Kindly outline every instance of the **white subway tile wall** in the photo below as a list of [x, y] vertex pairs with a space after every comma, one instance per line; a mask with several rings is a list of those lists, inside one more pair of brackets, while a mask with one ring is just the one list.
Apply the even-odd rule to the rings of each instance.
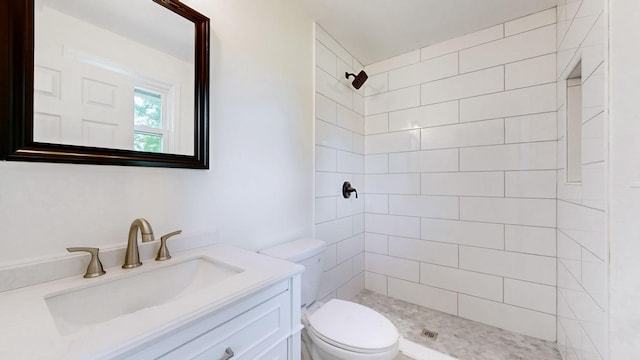
[[422, 61], [432, 58], [441, 56], [450, 53], [455, 52], [500, 39], [504, 37], [504, 25], [500, 24], [489, 28], [446, 41], [420, 49], [421, 57]]
[[[379, 124], [365, 126], [364, 113], [365, 102], [363, 89], [356, 91], [345, 78], [344, 72], [358, 72], [363, 67], [334, 38], [320, 27], [316, 25], [316, 43], [315, 146], [316, 196], [315, 207], [315, 237], [325, 241], [329, 244], [324, 257], [324, 271], [318, 296], [322, 299], [335, 298], [351, 299], [364, 288], [366, 281], [371, 282], [371, 276], [365, 277], [364, 251], [366, 247], [364, 209], [365, 205], [364, 192], [365, 145], [364, 137], [365, 133], [387, 132], [387, 118], [379, 120]], [[357, 200], [354, 194], [348, 199], [344, 199], [341, 192], [343, 181], [348, 181], [360, 192]], [[370, 79], [369, 84], [383, 87], [374, 91], [387, 92], [386, 72], [382, 77]], [[386, 153], [383, 163], [385, 167], [379, 170], [387, 170]], [[372, 159], [371, 168], [378, 169], [375, 165], [376, 159]], [[419, 133], [416, 140], [419, 144]]]
[[[556, 328], [555, 323], [556, 317], [553, 315], [533, 310], [523, 307], [511, 305], [506, 303], [493, 301], [460, 293], [458, 297], [459, 316], [483, 323], [536, 337], [544, 340], [555, 341]], [[535, 296], [541, 297], [540, 293]]]
[[460, 72], [463, 73], [476, 70], [536, 57], [556, 52], [556, 26], [553, 24], [541, 28], [532, 30], [509, 36], [478, 46], [466, 49], [460, 50]]
[[[605, 234], [606, 117], [604, 90], [605, 19], [601, 0], [560, 0], [557, 7], [366, 66], [370, 78], [361, 91], [354, 91], [340, 75], [346, 69], [359, 70], [360, 65], [331, 36], [318, 27], [316, 59], [316, 236], [328, 242], [321, 298], [349, 297], [362, 288], [470, 319], [551, 341], [556, 340], [563, 359], [607, 359], [607, 242]], [[565, 184], [565, 91], [567, 74], [580, 61], [583, 67], [582, 184]], [[359, 202], [344, 203], [338, 191], [345, 175], [363, 193]]]
[[505, 143], [518, 143], [540, 141], [548, 141], [557, 139], [557, 116], [555, 111], [546, 113], [505, 118]]
[[402, 130], [408, 130], [416, 128], [430, 127], [440, 125], [454, 124], [458, 122], [458, 112], [459, 108], [458, 101], [451, 101], [438, 104], [428, 105], [391, 112], [388, 115], [388, 131], [392, 132]]
[[457, 315], [457, 293], [439, 288], [417, 283], [417, 281], [407, 281], [399, 278], [387, 276], [388, 295], [398, 299], [447, 313]]
[[[557, 78], [558, 170], [557, 193], [558, 210], [557, 219], [557, 254], [558, 258], [557, 313], [558, 344], [563, 359], [608, 359], [607, 309], [608, 245], [605, 228], [606, 216], [606, 195], [605, 174], [607, 154], [606, 141], [607, 116], [605, 112], [605, 82], [603, 72], [606, 66], [604, 61], [605, 51], [606, 16], [603, 2], [595, 0], [560, 0], [557, 9]], [[565, 132], [566, 80], [569, 72], [580, 61], [582, 76], [582, 183], [566, 184], [565, 179]]]
[[[505, 89], [507, 90], [548, 83], [555, 81], [556, 75], [555, 53], [551, 54], [524, 60], [505, 65], [505, 78], [509, 80], [505, 82]], [[535, 71], [531, 71], [531, 69], [536, 69]]]
[[[422, 49], [418, 60], [415, 51], [366, 67], [375, 75], [374, 81], [365, 85], [365, 158], [364, 162], [365, 200], [365, 287], [376, 292], [449, 313], [551, 341], [556, 340], [556, 286], [557, 282], [556, 233], [556, 186], [558, 170], [557, 140], [556, 33], [556, 9], [550, 9]], [[593, 130], [593, 143], [603, 143]], [[591, 259], [592, 271], [597, 272], [598, 264]], [[590, 237], [582, 239], [585, 244], [594, 245]], [[332, 163], [321, 158], [323, 166], [329, 167]]]
[[524, 17], [505, 23], [505, 36], [508, 36], [531, 30], [537, 28], [556, 23], [556, 12], [554, 8], [544, 11], [542, 11], [532, 15]]
[[[499, 66], [491, 68], [480, 70], [464, 74], [457, 75], [457, 68], [455, 74], [445, 79], [425, 83], [421, 81], [421, 104], [431, 104], [454, 100], [503, 91], [505, 83], [505, 70], [503, 66]], [[434, 62], [437, 58], [426, 62]]]
[[388, 72], [388, 86], [389, 90], [399, 89], [447, 77], [456, 75], [458, 66], [458, 54], [452, 54], [436, 58], [400, 68]]

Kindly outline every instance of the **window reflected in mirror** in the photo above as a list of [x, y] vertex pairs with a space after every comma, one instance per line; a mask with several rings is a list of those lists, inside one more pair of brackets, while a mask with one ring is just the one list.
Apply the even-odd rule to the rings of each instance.
[[134, 139], [133, 146], [135, 151], [162, 152], [165, 146], [164, 142], [166, 137], [163, 130], [164, 123], [163, 118], [163, 95], [152, 91], [139, 88], [135, 88], [134, 93]]

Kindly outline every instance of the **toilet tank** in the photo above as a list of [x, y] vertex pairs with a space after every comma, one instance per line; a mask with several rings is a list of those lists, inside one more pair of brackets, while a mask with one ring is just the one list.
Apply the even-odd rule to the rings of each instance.
[[318, 292], [323, 269], [322, 255], [326, 247], [326, 242], [316, 239], [306, 238], [297, 240], [261, 250], [260, 253], [266, 255], [296, 263], [304, 266], [305, 270], [302, 275], [301, 282], [301, 298], [302, 306], [308, 306], [315, 302]]

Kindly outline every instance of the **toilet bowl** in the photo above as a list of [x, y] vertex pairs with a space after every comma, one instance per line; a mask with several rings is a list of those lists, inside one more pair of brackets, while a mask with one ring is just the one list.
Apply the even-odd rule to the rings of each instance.
[[375, 311], [362, 305], [348, 301], [332, 299], [311, 314], [306, 316], [308, 323], [306, 327], [307, 334], [311, 341], [311, 350], [314, 359], [369, 359], [381, 360], [392, 359], [397, 355], [399, 338], [397, 330], [389, 320]]
[[323, 268], [322, 261], [322, 256], [327, 244], [317, 239], [302, 239], [259, 251], [264, 254], [301, 264], [306, 267], [301, 279], [302, 291], [303, 320], [306, 336], [302, 338], [307, 344], [310, 356], [315, 360], [391, 360], [399, 353], [399, 335], [395, 326], [386, 317], [370, 308], [353, 302], [336, 299], [329, 300], [326, 304], [315, 303]]

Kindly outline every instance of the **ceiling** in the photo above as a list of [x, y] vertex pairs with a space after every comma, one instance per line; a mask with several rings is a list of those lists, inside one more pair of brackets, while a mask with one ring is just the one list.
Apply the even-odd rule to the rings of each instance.
[[297, 0], [307, 8], [311, 16], [361, 63], [367, 65], [429, 45], [437, 43], [556, 6], [559, 0]]

